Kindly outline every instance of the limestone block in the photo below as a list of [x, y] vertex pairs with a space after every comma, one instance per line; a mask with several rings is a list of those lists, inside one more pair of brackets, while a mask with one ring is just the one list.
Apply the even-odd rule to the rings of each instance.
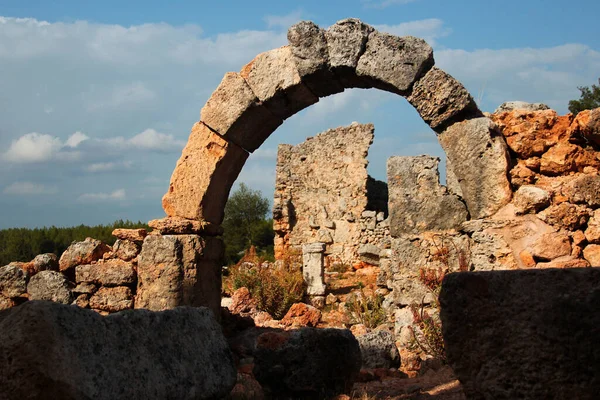
[[244, 78], [236, 73], [227, 73], [215, 91], [201, 110], [201, 121], [228, 140], [233, 142], [250, 152], [256, 150], [266, 139], [283, 121], [271, 113], [258, 99]]
[[44, 254], [40, 254], [35, 257], [32, 261], [33, 267], [33, 272], [34, 274], [44, 270], [58, 270], [59, 268], [58, 259], [56, 255], [52, 253], [46, 253]]
[[222, 222], [224, 207], [231, 187], [248, 157], [248, 153], [238, 146], [225, 140], [201, 123], [195, 123], [187, 143], [172, 175], [168, 192], [163, 196], [162, 204], [165, 211], [169, 217], [179, 217], [191, 220], [204, 220], [218, 225]]
[[539, 218], [548, 223], [560, 229], [560, 228], [574, 231], [584, 226], [587, 222], [591, 214], [591, 210], [584, 206], [567, 202], [552, 205], [538, 214]]
[[71, 304], [73, 297], [71, 290], [71, 286], [65, 276], [59, 272], [46, 270], [48, 271], [42, 271], [31, 278], [27, 286], [27, 291], [30, 300], [46, 300], [64, 304]]
[[507, 112], [516, 110], [527, 111], [538, 111], [547, 110], [551, 109], [545, 104], [541, 103], [529, 103], [521, 101], [510, 101], [502, 104], [493, 112], [496, 113]]
[[583, 255], [585, 259], [589, 262], [591, 266], [596, 267], [596, 266], [600, 266], [600, 245], [594, 244], [588, 244], [583, 251]]
[[202, 220], [193, 220], [177, 217], [167, 217], [165, 218], [152, 220], [148, 222], [148, 225], [156, 230], [161, 234], [165, 235], [174, 234], [201, 234], [204, 236], [218, 236], [223, 234], [223, 228], [219, 225]]
[[130, 288], [121, 286], [119, 287], [101, 287], [98, 291], [93, 294], [89, 300], [89, 307], [93, 309], [112, 313], [134, 308], [133, 307], [133, 296]]
[[566, 184], [562, 190], [563, 194], [573, 203], [583, 203], [593, 207], [597, 207], [600, 206], [600, 175], [581, 175]]
[[13, 298], [21, 296], [25, 294], [27, 290], [27, 283], [29, 279], [29, 274], [14, 264], [10, 264], [0, 268], [0, 294], [8, 298]]
[[449, 159], [446, 159], [446, 187], [450, 194], [454, 194], [458, 196], [462, 199], [462, 191], [459, 183], [457, 178], [452, 169], [451, 163]]
[[135, 308], [146, 308], [155, 311], [174, 308], [181, 305], [210, 307], [218, 318], [220, 309], [221, 275], [220, 265], [224, 246], [219, 238], [210, 238], [206, 240], [197, 235], [152, 235], [145, 238], [138, 260], [138, 283], [135, 304]]
[[515, 210], [516, 214], [525, 214], [531, 212], [536, 212], [546, 207], [550, 204], [551, 197], [548, 192], [535, 186], [527, 185], [522, 185], [515, 193], [513, 203], [515, 206]]
[[492, 215], [511, 200], [512, 192], [507, 176], [509, 163], [509, 157], [504, 139], [496, 134], [493, 122], [487, 118], [477, 118], [453, 124], [438, 136], [440, 143], [452, 165], [453, 170], [461, 186], [462, 196], [472, 219], [478, 219]]
[[62, 254], [59, 261], [59, 267], [60, 271], [65, 271], [81, 264], [87, 264], [102, 259], [103, 255], [112, 249], [107, 245], [98, 240], [91, 238], [86, 238], [84, 241], [71, 244]]
[[568, 234], [560, 232], [550, 232], [552, 233], [547, 233], [539, 237], [528, 250], [534, 258], [541, 260], [552, 260], [562, 256], [571, 255], [571, 241]]
[[360, 346], [362, 358], [362, 368], [372, 369], [377, 368], [398, 368], [400, 365], [400, 355], [396, 346], [394, 336], [389, 331], [381, 330], [377, 330], [356, 337]]
[[324, 281], [324, 259], [325, 243], [310, 243], [302, 246], [303, 264], [303, 276], [307, 286], [306, 293], [310, 296], [324, 296], [326, 288]]
[[585, 110], [579, 113], [578, 113], [569, 130], [574, 134], [580, 135], [590, 142], [600, 146], [600, 108], [590, 110]]
[[112, 235], [122, 240], [128, 240], [134, 242], [142, 242], [147, 235], [147, 231], [144, 229], [116, 229], [112, 231]]
[[134, 259], [139, 253], [141, 249], [141, 242], [137, 243], [129, 240], [117, 239], [113, 245], [113, 253], [115, 257], [124, 261], [130, 261]]
[[433, 230], [439, 230], [458, 229], [467, 218], [467, 212], [464, 203], [455, 195], [449, 193], [445, 187], [439, 184], [438, 158], [426, 156], [419, 156], [415, 157], [392, 157], [388, 159], [387, 165], [390, 220], [390, 232], [392, 236], [397, 236], [407, 233], [418, 233]]
[[378, 246], [371, 244], [366, 244], [359, 247], [358, 253], [360, 260], [364, 262], [369, 264], [378, 266], [380, 263], [380, 254], [381, 250]]
[[374, 31], [369, 34], [365, 50], [357, 63], [356, 70], [357, 75], [372, 83], [373, 87], [401, 94], [408, 94], [414, 82], [428, 71], [434, 64], [432, 48], [424, 40], [410, 36], [399, 37], [385, 33]]
[[284, 46], [258, 55], [240, 71], [240, 75], [244, 78], [256, 96], [273, 115], [284, 120], [299, 111], [315, 103], [319, 100], [302, 81], [295, 64], [293, 55], [289, 46]]
[[77, 283], [92, 283], [104, 286], [123, 286], [135, 283], [136, 273], [132, 263], [117, 259], [111, 259], [109, 260], [102, 260], [94, 264], [81, 265], [76, 267], [75, 272], [75, 279]]
[[338, 79], [329, 69], [329, 55], [327, 43], [325, 36], [325, 31], [312, 22], [306, 21], [302, 21], [289, 28], [287, 35], [290, 49], [294, 57], [295, 64], [303, 83], [316, 95], [321, 97], [341, 92], [345, 89]]
[[461, 83], [445, 72], [435, 67], [433, 67], [420, 79], [414, 85], [411, 94], [406, 98], [416, 109], [425, 122], [429, 124], [432, 129], [438, 130], [465, 112], [474, 114], [479, 111], [471, 96]]
[[351, 18], [339, 21], [335, 24], [329, 27], [325, 33], [328, 48], [329, 58], [329, 62], [332, 70], [340, 80], [344, 87], [370, 87], [368, 82], [367, 82], [356, 76], [356, 69], [360, 56], [364, 53], [369, 34], [374, 31], [373, 27], [363, 23], [359, 19]]
[[596, 244], [600, 244], [600, 210], [596, 209], [594, 212], [592, 218], [588, 222], [587, 228], [585, 231], [585, 238], [588, 242]]
[[600, 352], [590, 350], [596, 348], [598, 339], [596, 330], [600, 323], [600, 310], [598, 306], [600, 269], [596, 268], [452, 273], [444, 280], [440, 296], [442, 325], [448, 362], [461, 382], [467, 399], [594, 399], [600, 391]]
[[185, 307], [158, 313], [141, 310], [131, 310], [103, 317], [90, 310], [47, 302], [30, 301], [3, 314], [0, 320], [0, 384], [3, 400], [28, 399], [89, 399], [106, 400], [129, 399], [225, 399], [235, 384], [236, 372], [231, 352], [220, 327], [207, 309]]

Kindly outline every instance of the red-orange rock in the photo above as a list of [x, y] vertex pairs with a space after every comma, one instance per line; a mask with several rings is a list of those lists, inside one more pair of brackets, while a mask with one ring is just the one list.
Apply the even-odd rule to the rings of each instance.
[[82, 242], [77, 242], [70, 245], [62, 255], [59, 261], [59, 265], [60, 271], [65, 271], [79, 265], [86, 264], [90, 264], [101, 259], [105, 253], [111, 251], [111, 248], [107, 245], [98, 240], [91, 238], [87, 238]]
[[306, 304], [302, 303], [296, 303], [290, 308], [284, 317], [281, 321], [283, 325], [296, 327], [297, 326], [304, 326], [315, 327], [319, 322], [321, 318], [321, 312], [316, 308]]
[[530, 111], [522, 110], [515, 110], [513, 111], [500, 113], [491, 115], [491, 119], [498, 125], [501, 131], [506, 138], [509, 148], [520, 158], [529, 158], [533, 156], [540, 156], [551, 147], [560, 142], [568, 143], [570, 136], [568, 129], [571, 124], [573, 117], [569, 114], [565, 116], [558, 116], [555, 110]]
[[551, 148], [541, 156], [540, 172], [551, 176], [564, 174], [576, 170], [576, 163], [575, 156], [580, 149], [578, 146], [568, 143], [560, 143]]
[[586, 246], [583, 252], [585, 260], [589, 262], [592, 267], [599, 267], [600, 265], [600, 245], [594, 244], [588, 244], [590, 245]]
[[112, 235], [116, 237], [121, 240], [127, 240], [135, 242], [142, 242], [147, 235], [147, 231], [144, 229], [116, 229], [112, 231]]
[[131, 290], [127, 287], [102, 287], [89, 299], [89, 304], [90, 308], [111, 313], [133, 308], [133, 296]]
[[551, 232], [541, 236], [527, 249], [535, 259], [544, 260], [552, 260], [562, 256], [571, 255], [571, 245], [570, 238], [567, 234], [559, 232]]
[[569, 129], [571, 135], [581, 135], [587, 140], [600, 146], [600, 107], [592, 110], [585, 110], [577, 114]]
[[233, 314], [257, 314], [256, 301], [252, 297], [249, 291], [245, 286], [236, 290], [233, 294], [231, 303], [228, 307], [229, 311]]

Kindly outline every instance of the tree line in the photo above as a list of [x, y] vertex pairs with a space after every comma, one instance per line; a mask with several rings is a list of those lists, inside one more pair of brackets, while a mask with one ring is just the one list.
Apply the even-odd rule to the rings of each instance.
[[91, 237], [111, 245], [117, 240], [111, 233], [115, 228], [143, 228], [148, 229], [147, 225], [141, 222], [117, 220], [111, 224], [94, 226], [81, 225], [74, 227], [59, 227], [55, 226], [31, 229], [27, 228], [12, 228], [0, 230], [0, 267], [14, 261], [30, 261], [39, 254], [48, 253], [54, 253], [59, 257], [73, 241], [83, 241], [87, 237]]
[[[242, 256], [247, 248], [254, 245], [261, 256], [267, 259], [272, 259], [274, 234], [272, 229], [273, 221], [269, 216], [270, 204], [268, 199], [262, 196], [259, 191], [251, 189], [242, 182], [238, 189], [232, 193], [226, 205], [223, 226], [225, 230], [223, 237], [226, 248], [224, 260], [226, 264], [236, 263]], [[112, 231], [117, 228], [150, 228], [142, 222], [136, 222], [119, 220], [107, 225], [90, 226], [82, 225], [74, 227], [47, 227], [31, 229], [27, 228], [13, 228], [0, 230], [0, 267], [14, 261], [30, 261], [39, 254], [46, 253], [54, 253], [59, 257], [73, 241], [82, 241], [87, 237], [92, 237], [110, 245], [114, 244], [116, 238], [111, 235]]]

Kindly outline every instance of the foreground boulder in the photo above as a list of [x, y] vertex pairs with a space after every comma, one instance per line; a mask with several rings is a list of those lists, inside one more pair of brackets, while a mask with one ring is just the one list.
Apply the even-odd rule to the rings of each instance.
[[209, 399], [222, 398], [231, 391], [236, 379], [232, 356], [219, 326], [208, 309], [182, 307], [162, 312], [152, 312], [145, 310], [128, 311], [106, 317], [89, 310], [43, 301], [31, 301], [0, 313], [0, 377], [1, 399], [16, 399]]
[[481, 272], [449, 274], [444, 280], [440, 296], [442, 321], [448, 361], [462, 383], [467, 399], [596, 399], [600, 389], [600, 349], [598, 345], [598, 329], [600, 322], [600, 268], [562, 269]]
[[303, 328], [298, 330], [283, 332], [267, 332], [258, 336], [254, 356], [254, 374], [263, 387], [271, 392], [274, 397], [283, 396], [289, 396], [293, 398], [323, 398], [349, 392], [355, 379], [360, 371], [361, 363], [360, 347], [356, 339], [349, 330], [330, 329]]

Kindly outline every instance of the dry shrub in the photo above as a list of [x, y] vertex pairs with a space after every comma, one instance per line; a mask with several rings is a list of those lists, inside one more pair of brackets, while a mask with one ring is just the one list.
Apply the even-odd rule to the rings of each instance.
[[289, 263], [293, 256], [289, 260], [275, 264], [255, 263], [257, 264], [241, 263], [230, 268], [229, 275], [224, 281], [224, 290], [230, 294], [242, 287], [247, 287], [259, 310], [268, 312], [276, 319], [281, 319], [293, 304], [301, 301], [304, 295], [305, 287], [301, 269], [296, 263]]
[[387, 314], [383, 306], [383, 300], [382, 296], [375, 294], [368, 295], [362, 288], [351, 297], [353, 298], [347, 300], [345, 305], [348, 317], [352, 324], [363, 324], [368, 328], [372, 329], [382, 324], [387, 322]]

